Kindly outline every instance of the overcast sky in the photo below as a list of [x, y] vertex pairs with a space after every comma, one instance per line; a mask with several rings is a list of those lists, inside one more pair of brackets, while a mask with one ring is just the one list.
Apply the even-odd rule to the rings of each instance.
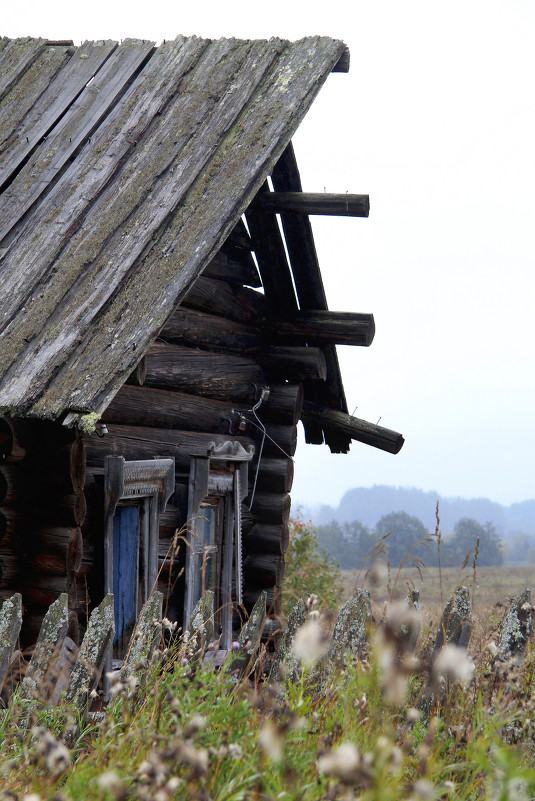
[[380, 483], [434, 490], [443, 495], [484, 496], [506, 503], [535, 497], [533, 460], [535, 451], [534, 289], [535, 93], [535, 3], [531, 0], [420, 0], [354, 0], [320, 4], [275, 0], [269, 3], [237, 2], [61, 2], [31, 0], [3, 7], [0, 33], [11, 37], [29, 35], [74, 40], [135, 37], [160, 40], [182, 33], [208, 36], [267, 37], [275, 35], [293, 39], [318, 33], [344, 39], [351, 51], [351, 73], [331, 75], [294, 140], [305, 191], [369, 193], [372, 209], [368, 220], [315, 218], [313, 223], [330, 309], [375, 313], [376, 337], [370, 349], [338, 348], [350, 413], [401, 432], [407, 441], [396, 457], [354, 442], [349, 455], [332, 456], [326, 446], [298, 447], [293, 502], [336, 504], [346, 489]]

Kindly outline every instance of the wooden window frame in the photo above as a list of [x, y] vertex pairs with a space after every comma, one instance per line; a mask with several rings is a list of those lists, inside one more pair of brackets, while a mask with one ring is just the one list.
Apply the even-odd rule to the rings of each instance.
[[[104, 477], [104, 594], [113, 593], [113, 520], [118, 505], [124, 503], [138, 503], [140, 508], [139, 524], [140, 528], [140, 545], [143, 555], [144, 562], [142, 566], [142, 604], [146, 603], [152, 592], [156, 589], [158, 570], [159, 517], [164, 511], [167, 503], [175, 488], [175, 463], [173, 458], [147, 460], [127, 461], [121, 456], [107, 456], [105, 460]], [[106, 668], [111, 671], [112, 663], [112, 654], [110, 650]]]
[[[212, 499], [219, 504], [223, 518], [220, 527], [221, 539], [218, 543], [217, 574], [219, 585], [217, 589], [218, 608], [214, 610], [214, 620], [222, 630], [215, 633], [219, 639], [219, 657], [231, 649], [232, 637], [232, 613], [233, 603], [242, 604], [242, 588], [241, 571], [242, 567], [241, 502], [248, 493], [248, 464], [254, 454], [254, 447], [243, 448], [239, 442], [228, 441], [218, 446], [211, 442], [207, 455], [191, 457], [190, 466], [187, 520], [189, 543], [186, 553], [185, 575], [186, 579], [184, 606], [184, 631], [188, 628], [196, 601], [193, 593], [196, 556], [200, 555], [195, 545], [196, 521], [202, 517], [202, 505]], [[232, 581], [235, 571], [235, 598], [232, 595]]]

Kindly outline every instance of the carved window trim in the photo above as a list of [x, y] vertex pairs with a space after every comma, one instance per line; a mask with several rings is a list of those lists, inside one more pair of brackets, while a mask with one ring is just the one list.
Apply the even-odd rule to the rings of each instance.
[[[211, 499], [218, 502], [223, 521], [220, 527], [221, 539], [218, 543], [218, 579], [220, 583], [219, 594], [222, 601], [220, 610], [215, 610], [221, 628], [220, 651], [225, 652], [231, 647], [232, 625], [232, 602], [242, 604], [242, 554], [241, 503], [248, 493], [248, 465], [254, 454], [254, 446], [244, 449], [239, 442], [230, 440], [218, 445], [210, 443], [206, 455], [191, 457], [190, 465], [187, 520], [189, 543], [186, 553], [184, 615], [184, 630], [188, 628], [196, 601], [194, 597], [194, 573], [199, 552], [195, 545], [196, 523], [202, 516], [202, 505]], [[235, 582], [235, 595], [232, 599], [233, 571]]]
[[163, 459], [127, 461], [121, 456], [107, 456], [105, 460], [104, 485], [104, 593], [113, 593], [113, 520], [118, 505], [123, 502], [140, 501], [140, 534], [141, 546], [145, 555], [145, 569], [143, 573], [143, 604], [147, 601], [151, 593], [156, 588], [158, 565], [159, 515], [163, 513], [175, 486], [175, 460], [170, 458]]

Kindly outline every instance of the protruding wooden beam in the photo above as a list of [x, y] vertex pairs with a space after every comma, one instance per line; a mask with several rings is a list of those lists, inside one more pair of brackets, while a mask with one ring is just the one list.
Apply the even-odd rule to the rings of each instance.
[[318, 423], [325, 427], [349, 436], [355, 440], [396, 455], [401, 449], [404, 443], [404, 437], [398, 433], [344, 413], [324, 408], [317, 404], [305, 401], [303, 405], [303, 420]]
[[263, 209], [278, 213], [294, 212], [312, 215], [345, 216], [356, 217], [368, 217], [370, 208], [369, 195], [321, 193], [289, 192], [266, 192], [259, 195], [257, 199], [259, 206]]
[[264, 331], [269, 326], [269, 335], [285, 340], [293, 340], [304, 341], [310, 344], [334, 344], [360, 346], [370, 346], [375, 334], [375, 326], [373, 314], [342, 312], [333, 312], [325, 310], [320, 311], [300, 311], [295, 313], [291, 319], [277, 320], [271, 327], [269, 323], [264, 326]]

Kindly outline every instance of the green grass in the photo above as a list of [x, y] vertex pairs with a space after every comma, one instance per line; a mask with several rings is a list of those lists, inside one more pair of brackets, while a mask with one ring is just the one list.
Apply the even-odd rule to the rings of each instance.
[[[227, 801], [277, 799], [362, 799], [366, 801], [387, 801], [447, 798], [457, 801], [482, 798], [500, 801], [530, 799], [535, 793], [535, 770], [532, 766], [535, 738], [532, 725], [535, 672], [535, 653], [529, 651], [520, 669], [504, 664], [501, 679], [491, 670], [489, 651], [479, 658], [473, 680], [465, 687], [453, 684], [429, 718], [417, 713], [425, 674], [425, 654], [418, 663], [385, 659], [388, 641], [376, 635], [370, 638], [377, 644], [364, 660], [349, 662], [325, 684], [310, 667], [294, 684], [275, 688], [257, 678], [237, 683], [225, 668], [217, 673], [201, 665], [183, 664], [181, 649], [171, 649], [164, 663], [144, 674], [143, 686], [123, 686], [101, 719], [79, 731], [66, 761], [60, 742], [66, 730], [77, 722], [67, 709], [42, 710], [33, 732], [20, 729], [16, 702], [3, 715], [0, 744], [3, 798], [20, 798], [31, 792], [44, 799], [111, 799]], [[385, 689], [386, 670], [402, 675], [405, 694], [394, 703]]]

